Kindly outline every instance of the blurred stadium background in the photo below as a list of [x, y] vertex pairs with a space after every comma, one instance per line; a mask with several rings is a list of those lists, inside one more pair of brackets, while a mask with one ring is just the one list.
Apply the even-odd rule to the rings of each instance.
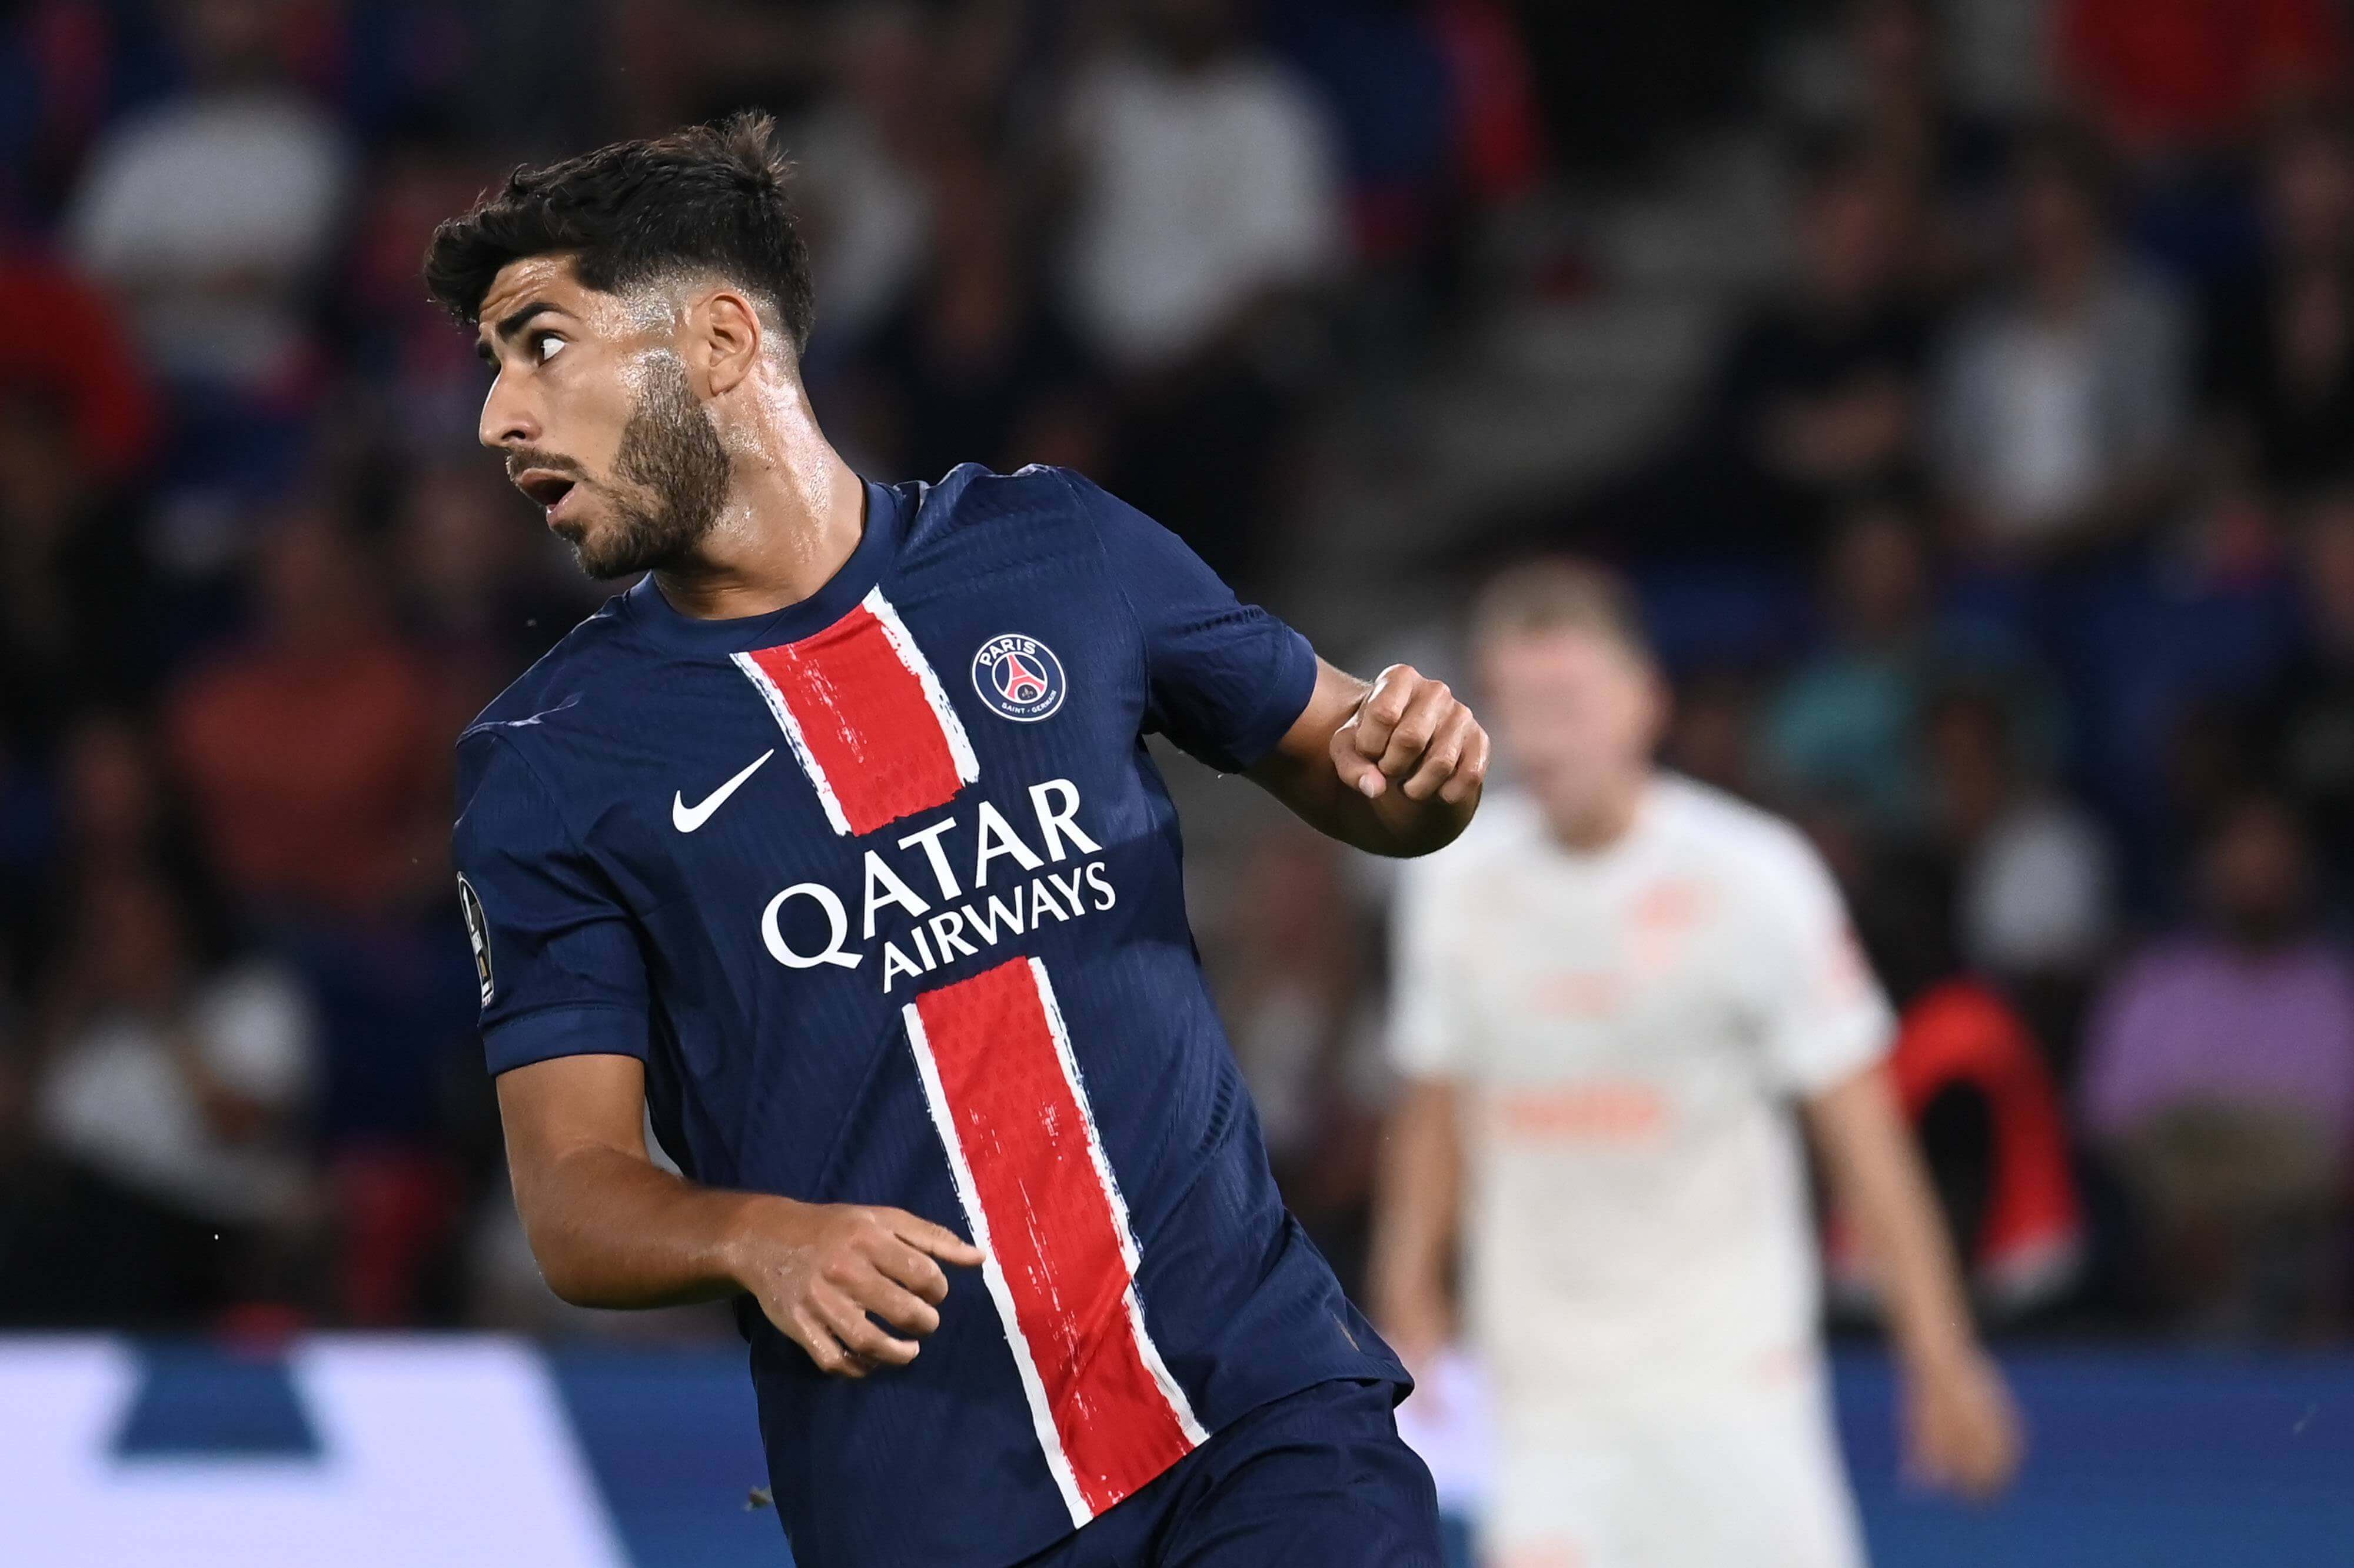
[[[611, 1317], [563, 1308], [537, 1280], [508, 1200], [446, 855], [451, 741], [467, 717], [599, 599], [472, 440], [482, 373], [416, 278], [427, 232], [514, 163], [760, 104], [790, 125], [820, 275], [810, 380], [830, 433], [874, 477], [935, 477], [953, 461], [1073, 463], [1146, 508], [1351, 665], [1459, 669], [1454, 615], [1489, 566], [1535, 547], [1590, 551], [1634, 571], [1681, 688], [1674, 764], [1797, 817], [1829, 851], [1908, 1026], [1899, 1068], [2036, 1439], [2020, 1492], [1987, 1513], [1919, 1499], [1894, 1475], [1887, 1375], [1851, 1291], [1842, 1300], [1842, 1424], [1882, 1565], [2354, 1561], [2354, 18], [2344, 0], [16, 0], [0, 16], [0, 1560], [24, 1563], [776, 1563], [739, 1347], [718, 1310]], [[1384, 877], [1234, 786], [1183, 768], [1195, 917], [1292, 1204], [1352, 1285], [1362, 1269], [1381, 1067]]]

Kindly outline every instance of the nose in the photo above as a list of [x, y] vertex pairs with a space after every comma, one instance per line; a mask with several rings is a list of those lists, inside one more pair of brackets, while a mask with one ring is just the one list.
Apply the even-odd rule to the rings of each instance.
[[534, 444], [541, 435], [541, 428], [522, 389], [503, 374], [495, 378], [486, 397], [478, 423], [478, 439], [482, 445], [494, 450], [504, 447]]

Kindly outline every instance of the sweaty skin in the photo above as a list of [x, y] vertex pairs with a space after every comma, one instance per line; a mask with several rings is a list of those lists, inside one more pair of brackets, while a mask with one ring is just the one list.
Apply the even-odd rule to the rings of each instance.
[[[864, 531], [864, 484], [823, 438], [773, 312], [722, 279], [684, 277], [624, 298], [583, 287], [566, 255], [520, 259], [500, 270], [481, 306], [480, 349], [495, 372], [478, 432], [594, 574], [650, 571], [666, 600], [688, 616], [731, 619], [769, 613], [810, 598], [848, 561]], [[916, 1359], [948, 1290], [943, 1266], [977, 1267], [982, 1255], [951, 1232], [899, 1210], [706, 1189], [655, 1167], [643, 1146], [643, 1065], [626, 1055], [559, 1055], [500, 1075], [497, 1087], [516, 1201], [535, 1257], [557, 1295], [579, 1306], [646, 1307], [751, 1293], [771, 1322], [828, 1372], [852, 1378]], [[1368, 683], [1322, 663], [1306, 710], [1251, 777], [1320, 832], [1375, 853], [1419, 855], [1453, 840], [1476, 810], [1489, 755], [1485, 732], [1447, 687], [1399, 664]], [[726, 466], [708, 515], [694, 496], [707, 461]], [[682, 383], [692, 406], [666, 410], [660, 401]], [[672, 487], [634, 475], [665, 471], [681, 476]]]

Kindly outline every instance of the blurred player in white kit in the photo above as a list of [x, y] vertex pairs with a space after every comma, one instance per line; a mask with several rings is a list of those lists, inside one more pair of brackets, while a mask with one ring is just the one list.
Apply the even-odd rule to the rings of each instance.
[[1668, 702], [1628, 593], [1609, 575], [1569, 562], [1521, 567], [1489, 589], [1472, 629], [1490, 732], [1517, 780], [1453, 849], [1409, 867], [1400, 891], [1394, 1055], [1406, 1083], [1388, 1152], [1372, 1276], [1376, 1317], [1409, 1364], [1425, 1363], [1451, 1335], [1447, 1283], [1458, 1221], [1463, 1232], [1465, 1337], [1492, 1380], [1498, 1473], [1481, 1537], [1489, 1568], [1852, 1568], [1863, 1555], [1830, 1421], [1818, 1328], [1818, 1273], [1798, 1123], [1813, 1134], [1829, 1186], [1870, 1252], [1904, 1375], [1907, 1457], [1917, 1477], [1978, 1497], [2001, 1489], [2021, 1446], [2013, 1405], [1977, 1339], [1928, 1181], [1882, 1065], [1894, 1021], [1856, 945], [1832, 878], [1797, 830], [1736, 800], [1653, 767]]

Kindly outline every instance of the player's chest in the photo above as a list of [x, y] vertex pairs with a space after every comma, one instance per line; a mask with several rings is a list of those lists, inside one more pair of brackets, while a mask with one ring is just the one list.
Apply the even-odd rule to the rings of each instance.
[[795, 641], [671, 661], [651, 677], [638, 726], [610, 773], [595, 837], [634, 904], [654, 908], [682, 899], [737, 901], [807, 882], [858, 895], [864, 877], [896, 878], [936, 899], [1093, 838], [1131, 810], [1134, 745], [1144, 695], [1140, 663], [1116, 620], [1076, 599], [1040, 594], [1019, 602], [954, 588], [925, 594], [877, 591], [827, 628]]
[[1536, 878], [1493, 899], [1485, 917], [1494, 927], [1472, 947], [1483, 1037], [1493, 1043], [1499, 1077], [1536, 1081], [1634, 1071], [1674, 1071], [1703, 1061], [1740, 1036], [1755, 1014], [1754, 944], [1744, 948], [1722, 885], [1702, 872], [1671, 869], [1605, 885]]

